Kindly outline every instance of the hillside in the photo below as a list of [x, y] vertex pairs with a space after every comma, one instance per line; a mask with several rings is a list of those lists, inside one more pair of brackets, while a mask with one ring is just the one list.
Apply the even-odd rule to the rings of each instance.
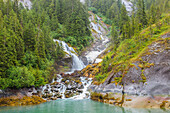
[[[77, 113], [120, 113], [124, 112], [137, 113], [143, 112], [150, 113], [165, 113], [170, 111], [170, 27], [169, 0], [0, 0], [0, 112], [7, 113], [15, 113], [19, 112], [30, 113], [52, 112]], [[19, 106], [17, 107], [3, 107], [5, 106]]]
[[[165, 96], [170, 94], [170, 90], [169, 86], [170, 80], [170, 71], [169, 73], [170, 68], [169, 64], [170, 60], [170, 55], [169, 51], [170, 45], [170, 36], [169, 15], [165, 15], [158, 23], [147, 28], [142, 30], [138, 35], [134, 35], [132, 39], [126, 39], [122, 42], [120, 44], [116, 50], [112, 45], [101, 55], [99, 57], [103, 58], [103, 62], [87, 66], [81, 73], [85, 76], [94, 76], [94, 81], [91, 87], [92, 92], [105, 93], [103, 94], [111, 93], [115, 94], [118, 93], [122, 94], [122, 91], [128, 95], [152, 96], [163, 95]], [[93, 93], [92, 98], [93, 100]], [[152, 30], [152, 35], [151, 33]]]

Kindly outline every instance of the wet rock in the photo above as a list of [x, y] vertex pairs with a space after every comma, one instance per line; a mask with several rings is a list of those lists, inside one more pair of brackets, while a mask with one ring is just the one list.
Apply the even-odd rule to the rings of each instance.
[[83, 61], [84, 65], [88, 65], [88, 62], [87, 57], [83, 56], [78, 57]]
[[60, 73], [60, 74], [63, 78], [65, 74], [64, 73]]
[[49, 98], [53, 96], [53, 94], [51, 93], [47, 94], [46, 93], [47, 98]]
[[54, 92], [59, 92], [58, 89], [54, 88], [52, 88], [51, 91]]
[[77, 88], [79, 89], [83, 89], [85, 87], [81, 84], [78, 84]]
[[57, 98], [53, 97], [49, 98], [52, 100], [57, 100]]
[[82, 93], [84, 91], [81, 89], [77, 89], [77, 92]]
[[73, 85], [71, 89], [74, 90], [78, 87], [77, 85]]
[[59, 95], [59, 96], [56, 97], [59, 98], [61, 99], [62, 97], [62, 95]]
[[51, 83], [51, 85], [58, 85], [60, 83], [58, 82], [55, 82]]
[[32, 92], [32, 89], [29, 89], [28, 92]]
[[49, 92], [47, 88], [46, 90], [45, 88], [44, 93], [48, 93]]
[[61, 94], [58, 92], [54, 94], [54, 97], [57, 97]]
[[41, 98], [47, 98], [47, 95], [45, 94], [41, 96], [43, 97]]
[[66, 80], [65, 83], [66, 85], [69, 84], [69, 80]]
[[69, 84], [66, 89], [67, 90], [71, 90], [72, 88], [73, 87]]
[[66, 90], [65, 94], [64, 92], [66, 98], [69, 98], [73, 96], [74, 95], [71, 90]]

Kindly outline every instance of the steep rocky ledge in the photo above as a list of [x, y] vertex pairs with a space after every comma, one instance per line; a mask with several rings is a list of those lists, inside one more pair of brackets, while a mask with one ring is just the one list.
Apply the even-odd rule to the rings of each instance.
[[[170, 92], [170, 38], [169, 40], [170, 34], [168, 33], [164, 35], [163, 35], [158, 39], [151, 44], [139, 55], [138, 59], [131, 63], [126, 71], [120, 71], [114, 72], [116, 71], [111, 71], [111, 72], [105, 81], [99, 84], [99, 83], [94, 80], [93, 85], [91, 85], [90, 89], [92, 93], [91, 94], [91, 99], [98, 101], [127, 107], [148, 108], [170, 108], [170, 96], [169, 98]], [[101, 68], [101, 64], [94, 64], [86, 67], [86, 69], [82, 70], [82, 74], [85, 76], [91, 77], [95, 77], [94, 75], [99, 72]], [[121, 77], [121, 84], [117, 84], [116, 80]], [[108, 70], [112, 70], [110, 69], [108, 68]]]

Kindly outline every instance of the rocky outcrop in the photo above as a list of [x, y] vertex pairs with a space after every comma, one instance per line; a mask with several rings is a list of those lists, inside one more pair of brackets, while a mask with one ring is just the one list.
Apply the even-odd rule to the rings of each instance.
[[[170, 46], [169, 34], [167, 34], [162, 36], [162, 39], [160, 39], [154, 42], [150, 45], [148, 47], [140, 56], [137, 60], [130, 65], [129, 66], [128, 70], [126, 70], [126, 73], [121, 71], [116, 72], [111, 72], [105, 81], [99, 85], [92, 84], [90, 88], [92, 92], [100, 93], [104, 93], [104, 94], [108, 93], [112, 93], [114, 94], [118, 93], [121, 95], [125, 93], [125, 94], [133, 96], [138, 96], [143, 97], [143, 95], [146, 99], [151, 98], [154, 100], [154, 98], [161, 96], [165, 97], [160, 99], [158, 103], [159, 107], [166, 99], [166, 103], [169, 103], [170, 99], [167, 95], [170, 95]], [[121, 76], [121, 84], [117, 84], [116, 80], [120, 78]], [[132, 102], [133, 100], [138, 101], [134, 98], [132, 98]], [[123, 91], [123, 87], [124, 85], [124, 89]]]
[[[139, 59], [135, 63], [134, 61], [133, 66], [129, 67], [127, 74], [125, 74], [122, 80], [123, 83], [125, 87], [125, 91], [127, 94], [142, 95], [170, 95], [170, 70], [170, 49], [169, 51], [170, 44], [170, 40], [164, 40], [162, 39], [151, 44], [148, 48], [145, 53], [143, 53]], [[121, 93], [122, 89], [122, 86], [120, 85], [116, 85], [114, 81], [115, 81], [115, 77], [122, 75], [122, 73], [121, 71], [113, 74], [111, 73], [105, 81], [104, 83], [99, 85], [94, 88], [91, 88], [95, 91], [110, 92]]]
[[57, 79], [55, 80], [50, 84], [46, 84], [42, 89], [42, 97], [46, 100], [54, 100], [62, 98], [62, 99], [65, 98], [69, 98], [73, 97], [77, 98], [75, 96], [82, 94], [84, 92], [84, 88], [87, 87], [87, 86], [91, 80], [87, 78], [83, 77], [81, 77], [79, 73], [77, 72], [79, 71], [75, 71], [75, 72], [71, 74], [67, 74], [61, 73], [61, 75], [58, 75]]
[[72, 57], [68, 57], [68, 58], [61, 59], [61, 60], [57, 62], [57, 66], [55, 68], [58, 73], [67, 72], [71, 71], [72, 65]]
[[139, 96], [125, 95], [124, 100], [122, 100], [122, 96], [121, 94], [111, 93], [99, 93], [93, 92], [95, 93], [91, 93], [91, 98], [92, 100], [101, 102], [110, 104], [128, 108], [160, 108], [165, 110], [166, 111], [165, 109], [170, 109], [170, 103], [169, 99], [170, 99], [169, 97], [165, 97], [155, 96], [154, 98], [145, 96]]

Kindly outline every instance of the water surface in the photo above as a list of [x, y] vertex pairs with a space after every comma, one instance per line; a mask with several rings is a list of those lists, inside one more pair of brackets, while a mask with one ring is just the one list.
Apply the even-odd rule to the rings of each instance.
[[0, 113], [170, 113], [170, 110], [168, 111], [163, 110], [159, 109], [132, 109], [126, 108], [116, 107], [112, 105], [102, 103], [93, 101], [88, 99], [80, 100], [62, 99], [64, 100], [59, 100], [48, 102], [38, 105], [31, 106], [27, 106], [9, 107], [0, 107]]

